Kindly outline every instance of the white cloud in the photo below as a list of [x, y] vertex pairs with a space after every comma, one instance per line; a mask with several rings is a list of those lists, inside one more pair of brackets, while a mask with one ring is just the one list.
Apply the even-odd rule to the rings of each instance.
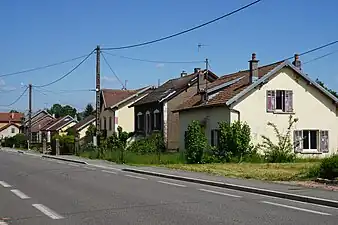
[[162, 63], [158, 63], [157, 65], [156, 63], [156, 68], [160, 68], [164, 67], [164, 64]]
[[111, 82], [115, 82], [117, 79], [114, 77], [103, 76], [101, 79], [102, 81]]

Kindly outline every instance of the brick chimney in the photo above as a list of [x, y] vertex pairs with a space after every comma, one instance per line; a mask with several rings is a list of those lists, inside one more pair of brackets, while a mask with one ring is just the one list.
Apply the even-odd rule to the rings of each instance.
[[252, 83], [258, 80], [259, 79], [258, 72], [258, 64], [259, 60], [256, 59], [256, 53], [252, 53], [252, 57], [250, 61], [249, 62], [249, 75], [250, 83]]
[[14, 119], [14, 112], [12, 112], [11, 115], [11, 119]]
[[299, 60], [299, 56], [300, 55], [296, 54], [294, 56], [294, 61], [291, 63], [300, 70], [301, 70], [301, 61]]
[[201, 71], [198, 71], [197, 78], [197, 91], [198, 93], [202, 92], [205, 88], [206, 84], [205, 76], [203, 72], [204, 71], [199, 70]]

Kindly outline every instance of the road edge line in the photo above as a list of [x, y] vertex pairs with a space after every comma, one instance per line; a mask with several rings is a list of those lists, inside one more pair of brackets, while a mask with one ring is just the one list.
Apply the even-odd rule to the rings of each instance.
[[45, 158], [46, 158], [58, 160], [70, 162], [81, 164], [88, 165], [88, 163], [84, 161], [72, 159], [70, 159], [59, 157], [47, 155], [43, 155], [40, 157]]
[[335, 201], [327, 199], [313, 197], [293, 194], [289, 193], [276, 191], [267, 189], [263, 189], [252, 187], [233, 184], [214, 181], [200, 179], [196, 178], [180, 176], [176, 175], [160, 173], [150, 171], [134, 169], [130, 168], [124, 168], [123, 171], [160, 177], [172, 179], [184, 181], [201, 184], [218, 187], [230, 189], [253, 193], [276, 197], [280, 198], [293, 200], [297, 201], [310, 203], [338, 208], [338, 201]]

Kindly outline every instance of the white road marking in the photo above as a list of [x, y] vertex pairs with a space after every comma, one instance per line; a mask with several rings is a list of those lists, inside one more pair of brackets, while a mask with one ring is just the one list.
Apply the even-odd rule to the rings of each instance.
[[32, 204], [33, 208], [34, 207], [44, 214], [52, 219], [63, 219], [63, 217], [50, 209], [47, 207], [41, 204]]
[[15, 189], [13, 189], [10, 191], [19, 197], [19, 198], [24, 199], [28, 199], [31, 198], [19, 190]]
[[84, 166], [83, 168], [91, 170], [97, 170], [95, 168], [91, 168], [91, 167]]
[[117, 174], [116, 172], [112, 171], [105, 170], [101, 170], [101, 171], [106, 173]]
[[126, 174], [125, 176], [138, 179], [149, 180], [147, 178], [143, 177], [142, 177], [131, 175]]
[[0, 225], [8, 225], [6, 222], [2, 221], [0, 221]]
[[199, 189], [200, 191], [207, 192], [220, 195], [228, 196], [230, 197], [241, 198], [242, 196], [235, 195], [222, 192], [215, 191], [211, 190], [203, 189]]
[[12, 186], [7, 183], [3, 181], [0, 181], [0, 185], [4, 187], [4, 188], [8, 188]]
[[87, 163], [88, 166], [92, 166], [98, 168], [110, 170], [122, 171], [122, 169], [114, 168], [112, 167], [99, 165]]
[[186, 185], [185, 185], [174, 183], [163, 181], [157, 181], [157, 182], [169, 185], [181, 187], [186, 187]]
[[330, 216], [332, 214], [317, 211], [313, 210], [305, 209], [306, 208], [301, 208], [293, 206], [286, 205], [272, 202], [264, 201], [260, 201], [263, 203], [277, 206], [293, 209], [297, 210], [302, 211], [313, 213], [315, 214], [326, 215]]

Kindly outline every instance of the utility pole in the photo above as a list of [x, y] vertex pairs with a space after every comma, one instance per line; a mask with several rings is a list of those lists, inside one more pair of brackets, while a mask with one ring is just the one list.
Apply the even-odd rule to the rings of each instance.
[[205, 82], [205, 87], [206, 95], [206, 99], [208, 99], [207, 92], [208, 86], [209, 72], [208, 74], [209, 66], [209, 62], [207, 57], [205, 61], [206, 65], [206, 69]]
[[100, 130], [101, 126], [100, 119], [100, 105], [101, 107], [100, 100], [100, 56], [101, 52], [99, 44], [96, 49], [96, 143], [98, 147], [99, 142]]
[[30, 149], [31, 139], [32, 138], [31, 131], [31, 125], [32, 109], [32, 84], [29, 84], [28, 89], [29, 87], [29, 108], [28, 115], [29, 119], [28, 124], [28, 149]]

